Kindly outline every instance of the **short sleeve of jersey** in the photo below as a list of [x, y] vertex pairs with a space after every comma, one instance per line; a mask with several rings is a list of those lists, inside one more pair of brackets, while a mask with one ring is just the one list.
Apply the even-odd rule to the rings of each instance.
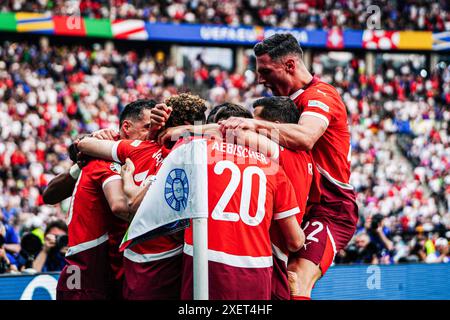
[[283, 169], [280, 167], [277, 175], [277, 179], [276, 192], [274, 196], [274, 220], [284, 219], [290, 216], [298, 214], [300, 212], [294, 189], [291, 183], [287, 177]]
[[119, 140], [114, 144], [111, 155], [113, 160], [120, 163], [125, 163], [126, 158], [131, 156], [129, 155], [144, 141], [140, 140]]
[[304, 96], [302, 100], [303, 107], [303, 111], [301, 117], [307, 115], [316, 117], [321, 119], [325, 121], [328, 126], [335, 113], [340, 111], [336, 107], [335, 97], [336, 93], [326, 87], [322, 87], [318, 86], [304, 92]]
[[122, 179], [120, 174], [121, 168], [120, 164], [114, 162], [102, 161], [98, 161], [98, 162], [93, 171], [92, 170], [93, 179], [102, 186], [103, 190], [107, 184], [112, 181]]

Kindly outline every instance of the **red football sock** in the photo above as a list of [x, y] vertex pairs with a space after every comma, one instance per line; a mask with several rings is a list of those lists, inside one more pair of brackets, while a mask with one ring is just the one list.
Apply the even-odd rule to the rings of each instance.
[[311, 300], [311, 298], [310, 297], [295, 295], [291, 295], [291, 300]]

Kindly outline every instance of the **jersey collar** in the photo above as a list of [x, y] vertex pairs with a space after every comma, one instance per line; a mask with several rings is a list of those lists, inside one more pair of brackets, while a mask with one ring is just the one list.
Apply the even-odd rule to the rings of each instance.
[[315, 83], [319, 81], [318, 77], [317, 76], [313, 74], [313, 77], [311, 81], [306, 85], [302, 88], [301, 88], [295, 92], [291, 95], [289, 96], [291, 100], [294, 100], [300, 96], [308, 87]]
[[291, 100], [295, 100], [297, 98], [303, 93], [304, 89], [302, 88], [301, 88], [295, 92], [291, 95], [289, 96]]

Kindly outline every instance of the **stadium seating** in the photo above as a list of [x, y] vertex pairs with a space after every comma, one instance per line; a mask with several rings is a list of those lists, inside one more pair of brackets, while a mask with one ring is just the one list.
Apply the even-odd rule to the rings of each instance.
[[[105, 42], [67, 45], [62, 42], [42, 43], [14, 38], [0, 43], [0, 220], [21, 237], [29, 230], [42, 229], [51, 221], [64, 218], [68, 208], [67, 200], [57, 206], [43, 205], [42, 192], [51, 179], [71, 166], [67, 150], [73, 139], [81, 134], [104, 128], [117, 128], [119, 113], [126, 104], [137, 99], [151, 97], [159, 101], [179, 92], [192, 91], [208, 100], [209, 107], [228, 101], [250, 108], [254, 99], [271, 94], [263, 86], [257, 84], [252, 58], [247, 56], [248, 63], [246, 72], [231, 71], [216, 65], [209, 65], [199, 56], [189, 58], [188, 67], [182, 68], [175, 64], [168, 50], [125, 50]], [[352, 140], [352, 174], [350, 182], [356, 188], [361, 217], [357, 235], [346, 250], [338, 253], [336, 263], [383, 263], [387, 264], [416, 261], [436, 262], [436, 245], [445, 243], [450, 237], [450, 59], [425, 64], [416, 56], [399, 64], [378, 52], [376, 67], [370, 73], [362, 54], [355, 54], [346, 62], [337, 66], [327, 67], [324, 61], [331, 53], [312, 53], [311, 70], [323, 80], [332, 84], [339, 90], [348, 109]], [[79, 14], [84, 17], [114, 19], [141, 19], [152, 22], [169, 22], [286, 27], [330, 30], [331, 26], [346, 29], [367, 30], [368, 11], [364, 1], [310, 1], [232, 0], [218, 1], [200, 0], [154, 1], [130, 0], [32, 1], [11, 0], [0, 2], [0, 12], [50, 12], [54, 15]], [[386, 30], [424, 30], [438, 32], [450, 30], [450, 9], [447, 1], [377, 1], [381, 16], [379, 28]], [[380, 231], [388, 240], [380, 240]]]
[[334, 1], [318, 0], [296, 1], [256, 0], [234, 0], [218, 1], [204, 0], [190, 1], [186, 0], [170, 1], [115, 0], [111, 1], [101, 0], [90, 0], [70, 1], [56, 0], [32, 1], [10, 0], [0, 3], [0, 11], [8, 11], [51, 12], [64, 15], [79, 14], [83, 17], [117, 19], [143, 19], [148, 21], [240, 25], [258, 25], [287, 27], [328, 29], [332, 27], [338, 27], [356, 29], [367, 29], [367, 23], [368, 17], [373, 16], [379, 29], [390, 30], [414, 30], [445, 31], [450, 30], [449, 4], [445, 1], [401, 1], [395, 2], [384, 0], [374, 2], [377, 8], [370, 8], [364, 0], [350, 1]]

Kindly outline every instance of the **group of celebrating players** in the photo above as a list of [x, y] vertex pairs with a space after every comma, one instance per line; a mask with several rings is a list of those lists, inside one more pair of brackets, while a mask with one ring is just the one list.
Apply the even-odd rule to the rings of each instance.
[[[192, 227], [144, 241], [120, 252], [119, 246], [129, 225], [165, 159], [180, 145], [192, 143], [199, 139], [206, 141], [208, 162], [208, 236], [209, 300], [248, 300], [310, 300], [312, 287], [332, 264], [335, 254], [346, 246], [355, 232], [358, 216], [353, 187], [349, 185], [351, 148], [346, 108], [335, 88], [321, 81], [307, 70], [298, 41], [291, 34], [275, 34], [254, 46], [259, 82], [272, 90], [274, 97], [261, 98], [253, 103], [253, 114], [239, 105], [228, 103], [213, 107], [206, 118], [206, 102], [198, 96], [185, 93], [171, 97], [159, 104], [153, 100], [138, 100], [127, 105], [121, 113], [119, 133], [109, 130], [103, 130], [77, 140], [73, 143], [73, 158], [76, 162], [69, 171], [54, 178], [44, 193], [46, 201], [52, 204], [72, 196], [68, 215], [69, 241], [65, 267], [61, 273], [57, 288], [57, 300], [98, 299], [159, 300], [193, 299], [193, 250]], [[196, 188], [194, 180], [189, 188]]]

